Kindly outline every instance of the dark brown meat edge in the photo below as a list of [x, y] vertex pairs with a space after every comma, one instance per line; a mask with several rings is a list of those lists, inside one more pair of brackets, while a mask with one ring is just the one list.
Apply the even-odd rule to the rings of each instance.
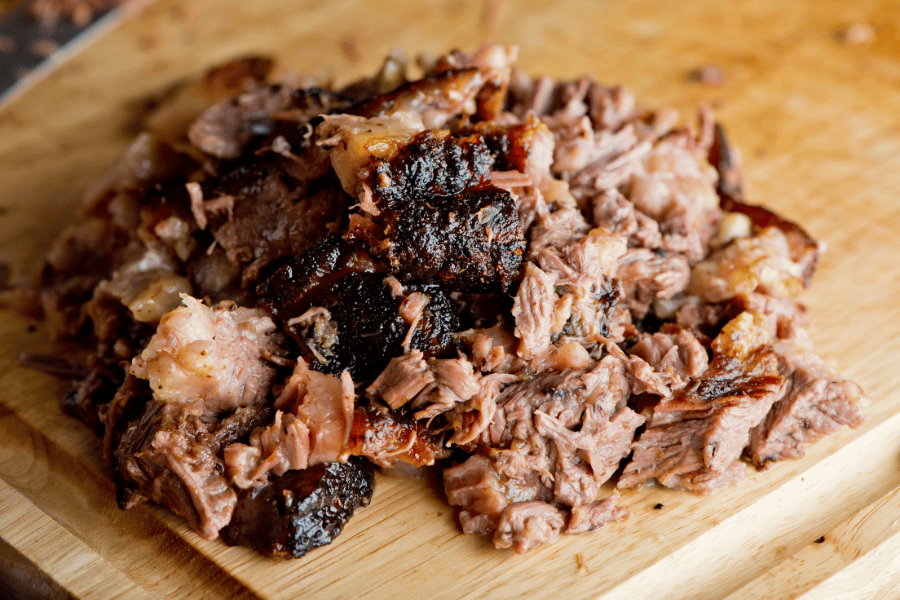
[[240, 491], [231, 522], [219, 532], [225, 544], [248, 546], [268, 556], [284, 558], [298, 558], [318, 547], [330, 544], [341, 532], [345, 524], [357, 509], [368, 505], [372, 495], [374, 480], [374, 469], [369, 461], [361, 457], [352, 457], [345, 463], [334, 462], [316, 465], [303, 470], [291, 470], [258, 488]]

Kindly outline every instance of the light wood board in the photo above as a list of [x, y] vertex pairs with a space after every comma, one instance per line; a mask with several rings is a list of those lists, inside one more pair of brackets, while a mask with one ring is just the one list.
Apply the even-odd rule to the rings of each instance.
[[[195, 537], [182, 520], [154, 506], [119, 512], [98, 442], [83, 426], [59, 413], [55, 403], [65, 384], [15, 365], [19, 352], [43, 348], [42, 331], [29, 332], [27, 321], [7, 311], [0, 320], [0, 539], [75, 597], [444, 598], [896, 598], [900, 581], [900, 150], [900, 25], [892, 1], [749, 0], [741, 3], [700, 0], [684, 4], [624, 0], [528, 2], [446, 0], [429, 2], [253, 0], [161, 0], [127, 21], [0, 110], [0, 257], [19, 275], [35, 270], [53, 237], [63, 228], [86, 185], [105, 169], [129, 140], [128, 124], [138, 102], [174, 81], [238, 54], [260, 51], [276, 55], [282, 72], [325, 73], [342, 82], [375, 69], [390, 48], [439, 53], [456, 46], [469, 51], [487, 39], [521, 46], [520, 63], [530, 73], [572, 77], [588, 72], [604, 82], [625, 84], [646, 104], [675, 104], [690, 121], [699, 102], [713, 103], [744, 157], [749, 201], [764, 204], [801, 223], [829, 246], [810, 290], [805, 294], [818, 353], [863, 387], [873, 400], [868, 424], [821, 441], [801, 460], [784, 462], [708, 498], [651, 487], [622, 494], [633, 518], [523, 555], [494, 550], [486, 539], [460, 535], [451, 512], [426, 482], [380, 477], [372, 505], [358, 514], [335, 543], [296, 561], [277, 561]], [[726, 81], [714, 87], [691, 82], [686, 74], [705, 63], [722, 67]], [[834, 34], [853, 22], [872, 25], [874, 41], [842, 44]]]

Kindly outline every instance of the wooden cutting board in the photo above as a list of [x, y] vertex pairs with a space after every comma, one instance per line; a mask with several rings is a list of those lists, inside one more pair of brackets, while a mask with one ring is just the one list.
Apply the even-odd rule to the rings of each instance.
[[[159, 0], [0, 110], [0, 260], [11, 264], [14, 278], [35, 270], [51, 240], [68, 221], [81, 193], [128, 142], [134, 107], [172, 82], [240, 53], [265, 52], [278, 56], [281, 72], [329, 74], [340, 83], [375, 69], [389, 49], [440, 53], [456, 46], [469, 51], [487, 39], [521, 46], [520, 63], [529, 73], [571, 77], [588, 72], [604, 82], [625, 84], [647, 104], [677, 104], [690, 121], [699, 102], [713, 103], [744, 156], [749, 198], [802, 223], [829, 246], [810, 291], [806, 292], [814, 340], [821, 355], [863, 386], [873, 400], [868, 424], [821, 441], [800, 460], [780, 463], [737, 486], [706, 498], [652, 487], [623, 494], [621, 503], [632, 510], [632, 519], [522, 555], [495, 550], [481, 537], [463, 536], [431, 482], [380, 477], [372, 504], [353, 519], [337, 542], [296, 561], [272, 561], [250, 551], [199, 540], [178, 517], [154, 506], [119, 512], [97, 439], [55, 407], [65, 384], [15, 365], [19, 352], [44, 349], [43, 332], [9, 311], [0, 320], [0, 560], [12, 586], [29, 586], [37, 597], [63, 597], [440, 598], [900, 598], [900, 199], [900, 25], [893, 2], [873, 0], [661, 3], [632, 0], [483, 1], [445, 0], [424, 2], [256, 0]], [[720, 68], [725, 80], [717, 85], [697, 83], [688, 73], [706, 64]], [[847, 40], [835, 33], [858, 23]]]

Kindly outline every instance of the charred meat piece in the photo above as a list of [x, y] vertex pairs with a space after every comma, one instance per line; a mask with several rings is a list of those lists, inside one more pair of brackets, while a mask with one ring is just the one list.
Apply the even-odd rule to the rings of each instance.
[[441, 285], [450, 290], [474, 292], [506, 291], [517, 276], [525, 244], [519, 226], [514, 202], [508, 192], [493, 187], [470, 191], [454, 196], [423, 198], [387, 215], [385, 228], [390, 244], [385, 256], [393, 271], [405, 279], [413, 278]]
[[382, 208], [379, 228], [384, 240], [370, 239], [373, 254], [386, 260], [391, 270], [405, 280], [412, 279], [439, 284], [448, 290], [478, 292], [506, 290], [516, 278], [525, 248], [525, 239], [520, 225], [515, 201], [509, 193], [490, 184], [491, 153], [479, 135], [460, 139], [447, 136], [441, 138], [428, 131], [418, 135], [389, 161], [376, 165], [374, 194]]
[[492, 153], [479, 135], [462, 138], [450, 136], [439, 137], [429, 130], [416, 136], [389, 161], [383, 162], [376, 167], [376, 179], [389, 181], [389, 185], [379, 186], [377, 193], [387, 209], [397, 209], [417, 199], [425, 199], [431, 196], [449, 196], [459, 194], [472, 187], [480, 188], [489, 184]]
[[371, 379], [386, 366], [391, 358], [403, 352], [409, 330], [414, 328], [408, 344], [430, 356], [443, 354], [452, 349], [450, 334], [459, 328], [454, 305], [436, 285], [407, 286], [406, 291], [419, 294], [424, 302], [418, 309], [418, 317], [403, 318], [404, 298], [398, 296], [386, 280], [388, 273], [374, 271], [377, 267], [366, 254], [338, 238], [331, 239], [290, 260], [258, 287], [262, 302], [288, 324], [287, 331], [297, 339], [308, 358], [311, 367], [326, 373], [337, 374], [347, 368], [355, 381]]
[[366, 253], [335, 236], [326, 239], [319, 244], [300, 254], [287, 258], [284, 264], [258, 286], [257, 291], [262, 303], [275, 315], [285, 320], [298, 316], [314, 304], [316, 298], [325, 292], [333, 284], [350, 273], [374, 273], [379, 268]]
[[[315, 319], [298, 330], [297, 326], [289, 328], [289, 332], [297, 332], [298, 337], [313, 354], [311, 366], [327, 373], [338, 374], [347, 368], [355, 380], [359, 381], [371, 378], [383, 369], [391, 358], [403, 353], [403, 345], [409, 326], [398, 311], [399, 301], [392, 296], [389, 287], [384, 283], [385, 273], [350, 273], [330, 286], [316, 303], [330, 313], [330, 326], [321, 327]], [[449, 308], [449, 301], [438, 288], [432, 288], [428, 304], [412, 338], [412, 345], [432, 354], [442, 353], [450, 347], [450, 332], [456, 329], [456, 316]]]
[[220, 531], [222, 538], [227, 544], [249, 546], [266, 555], [287, 558], [303, 556], [313, 549], [331, 543], [340, 533], [344, 525], [357, 509], [368, 505], [372, 494], [374, 479], [373, 467], [367, 460], [353, 456], [346, 464], [337, 462], [321, 464], [302, 470], [292, 470], [260, 487], [240, 491], [230, 523]]
[[420, 349], [426, 357], [442, 356], [453, 351], [454, 343], [451, 334], [460, 330], [459, 318], [457, 312], [456, 303], [447, 296], [439, 286], [418, 284], [406, 286], [406, 291], [423, 295], [427, 298], [427, 302], [410, 341], [410, 349]]
[[297, 339], [312, 368], [329, 374], [339, 374], [346, 368], [355, 381], [369, 378], [386, 364], [394, 354], [402, 353], [402, 342], [406, 333], [406, 323], [397, 311], [397, 303], [384, 283], [385, 274], [361, 272], [350, 272], [323, 286], [315, 296], [308, 298], [303, 310], [315, 306], [324, 310], [281, 314], [288, 324], [287, 331]]

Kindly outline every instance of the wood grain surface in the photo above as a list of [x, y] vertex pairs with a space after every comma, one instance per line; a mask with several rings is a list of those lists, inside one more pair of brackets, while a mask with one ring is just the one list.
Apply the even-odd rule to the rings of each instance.
[[[81, 425], [58, 412], [56, 402], [65, 384], [15, 365], [19, 352], [44, 348], [44, 334], [8, 310], [0, 318], [0, 546], [43, 573], [58, 587], [74, 597], [426, 598], [900, 598], [900, 165], [900, 26], [893, 1], [748, 0], [738, 3], [702, 0], [679, 4], [630, 0], [487, 1], [437, 0], [427, 2], [255, 0], [162, 0], [131, 18], [0, 110], [0, 260], [10, 264], [16, 279], [35, 271], [52, 238], [64, 227], [85, 188], [128, 142], [137, 105], [169, 84], [238, 54], [263, 51], [279, 58], [280, 72], [314, 73], [343, 82], [375, 69], [389, 49], [440, 53], [454, 47], [471, 50], [487, 39], [520, 46], [520, 65], [530, 73], [569, 77], [587, 73], [604, 82], [625, 84], [647, 105], [675, 104], [690, 121], [699, 103], [712, 103], [744, 157], [749, 201], [766, 205], [803, 224], [828, 246], [811, 289], [804, 295], [818, 352], [841, 372], [861, 384], [873, 401], [867, 425], [824, 439], [799, 460], [783, 462], [733, 488], [705, 497], [651, 487], [622, 494], [633, 518], [523, 555], [495, 550], [484, 538], [460, 535], [452, 513], [429, 482], [379, 477], [373, 503], [354, 518], [336, 542], [294, 562], [269, 560], [248, 550], [200, 540], [180, 518], [150, 505], [123, 512], [116, 509], [109, 471], [101, 462], [99, 442]], [[725, 79], [716, 85], [697, 83], [689, 74], [705, 64], [720, 67]], [[867, 36], [840, 35], [853, 25], [860, 25]]]

